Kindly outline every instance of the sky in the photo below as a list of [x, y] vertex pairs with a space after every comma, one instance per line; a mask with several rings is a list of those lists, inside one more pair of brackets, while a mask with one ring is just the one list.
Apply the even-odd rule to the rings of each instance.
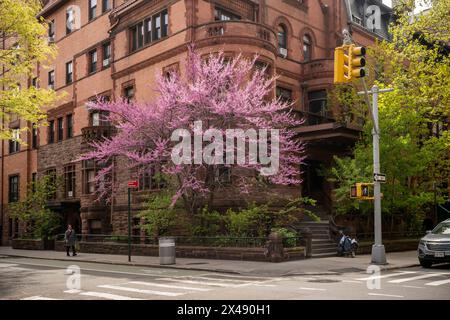
[[[383, 4], [387, 5], [391, 7], [392, 5], [392, 0], [382, 0]], [[419, 12], [426, 8], [427, 7], [420, 6], [420, 5], [416, 8], [416, 12]], [[417, 2], [417, 0], [416, 0], [416, 4]]]

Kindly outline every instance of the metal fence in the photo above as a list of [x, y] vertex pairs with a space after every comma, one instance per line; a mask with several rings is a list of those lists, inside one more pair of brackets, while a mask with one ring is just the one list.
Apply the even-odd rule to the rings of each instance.
[[[267, 237], [243, 237], [221, 236], [173, 236], [177, 245], [184, 246], [195, 246], [218, 247], [232, 247], [255, 248], [262, 248], [266, 246], [268, 239]], [[82, 234], [77, 236], [77, 240], [85, 242], [94, 242], [126, 244], [128, 243], [128, 235], [114, 235], [92, 234]], [[141, 244], [158, 245], [158, 237], [138, 236], [131, 236], [131, 243], [136, 244]], [[302, 245], [303, 241], [302, 237], [283, 237], [283, 247], [294, 247]], [[60, 234], [56, 236], [56, 241], [64, 241], [64, 234]]]
[[[382, 235], [382, 239], [389, 240], [411, 239], [418, 239], [424, 236], [425, 234], [424, 232], [420, 231], [403, 231], [391, 232], [387, 231], [389, 232], [383, 232]], [[374, 238], [374, 233], [356, 233], [356, 238], [360, 241], [369, 240], [373, 240]]]

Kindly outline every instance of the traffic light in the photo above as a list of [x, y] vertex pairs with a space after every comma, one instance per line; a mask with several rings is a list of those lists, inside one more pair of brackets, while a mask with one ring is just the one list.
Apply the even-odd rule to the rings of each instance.
[[364, 67], [366, 63], [365, 57], [366, 51], [365, 47], [358, 47], [353, 44], [349, 46], [348, 53], [350, 79], [359, 78], [365, 77], [366, 73]]
[[350, 198], [354, 199], [367, 200], [374, 200], [373, 183], [356, 183], [355, 185], [351, 186], [350, 193]]
[[358, 47], [353, 44], [349, 45], [344, 45], [344, 46], [335, 48], [334, 73], [334, 83], [345, 83], [349, 82], [353, 79], [365, 77], [366, 73], [364, 67], [366, 63], [365, 57], [366, 51], [365, 47]]

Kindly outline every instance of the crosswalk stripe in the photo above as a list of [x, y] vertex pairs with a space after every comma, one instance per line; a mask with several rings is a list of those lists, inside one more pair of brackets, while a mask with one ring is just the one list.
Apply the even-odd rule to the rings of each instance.
[[80, 295], [97, 297], [99, 298], [103, 298], [113, 300], [144, 300], [139, 298], [134, 298], [125, 296], [112, 294], [103, 292], [88, 291], [86, 292], [81, 292]]
[[236, 288], [244, 285], [228, 284], [213, 282], [202, 281], [188, 280], [179, 279], [167, 278], [160, 278], [156, 280], [158, 280], [167, 281], [185, 283], [188, 284], [195, 284], [212, 286], [227, 287], [232, 288]]
[[404, 296], [398, 295], [387, 294], [375, 293], [368, 293], [368, 295], [375, 296], [380, 296], [391, 297], [404, 298]]
[[198, 276], [187, 276], [188, 278], [195, 279], [201, 279], [217, 281], [230, 282], [247, 283], [256, 283], [260, 281], [257, 281], [244, 280], [230, 279], [224, 279], [208, 277]]
[[298, 288], [302, 290], [317, 291], [326, 291], [326, 289], [321, 288], [317, 288], [303, 287]]
[[442, 285], [448, 283], [450, 283], [450, 279], [445, 279], [447, 280], [441, 280], [428, 283], [424, 284], [426, 285], [431, 286], [437, 286]]
[[0, 268], [3, 268], [14, 267], [18, 265], [16, 264], [0, 263]]
[[402, 283], [404, 282], [418, 280], [427, 278], [434, 277], [442, 275], [443, 274], [437, 273], [430, 273], [432, 274], [427, 274], [413, 277], [407, 278], [398, 279], [389, 281], [389, 283]]
[[201, 288], [197, 288], [184, 286], [172, 285], [156, 283], [152, 282], [132, 281], [127, 283], [132, 284], [136, 284], [141, 285], [152, 286], [168, 288], [180, 289], [196, 291], [209, 291], [212, 289]]
[[22, 300], [62, 300], [60, 299], [53, 298], [41, 296], [31, 296], [33, 297], [29, 297], [21, 299]]
[[393, 274], [381, 275], [374, 275], [364, 278], [356, 278], [353, 280], [361, 280], [363, 281], [368, 280], [372, 280], [386, 278], [398, 276], [404, 275], [418, 273], [415, 271], [400, 271], [402, 272], [391, 273]]
[[169, 292], [157, 291], [153, 290], [141, 289], [111, 285], [99, 285], [98, 287], [102, 288], [118, 290], [133, 292], [147, 294], [157, 295], [173, 297], [174, 297], [186, 294], [184, 293], [177, 293]]

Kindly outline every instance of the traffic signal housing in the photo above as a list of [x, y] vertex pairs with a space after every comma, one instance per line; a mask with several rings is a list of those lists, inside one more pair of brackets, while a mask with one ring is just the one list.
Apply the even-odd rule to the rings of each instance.
[[374, 192], [373, 188], [374, 184], [372, 183], [356, 183], [355, 185], [351, 186], [350, 193], [350, 198], [354, 199], [367, 200], [373, 200], [374, 198]]
[[364, 77], [366, 74], [364, 67], [366, 65], [366, 61], [365, 57], [366, 51], [365, 47], [358, 46], [351, 44], [335, 48], [334, 71], [334, 83], [347, 83], [355, 79]]

